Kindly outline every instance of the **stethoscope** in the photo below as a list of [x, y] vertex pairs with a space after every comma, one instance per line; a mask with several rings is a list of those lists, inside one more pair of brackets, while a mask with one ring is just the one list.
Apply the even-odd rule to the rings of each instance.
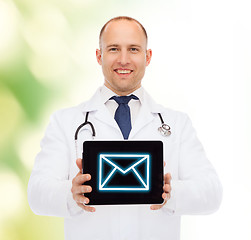
[[161, 134], [162, 135], [165, 137], [167, 137], [171, 135], [171, 130], [170, 126], [165, 123], [164, 122], [164, 121], [161, 114], [159, 112], [158, 114], [161, 121], [161, 125], [158, 129], [158, 130]]
[[[80, 125], [79, 126], [76, 131], [75, 134], [74, 139], [75, 137], [76, 156], [77, 154], [77, 140], [79, 131], [85, 126], [88, 125], [90, 125], [92, 132], [92, 138], [95, 139], [96, 134], [94, 126], [90, 121], [88, 121], [89, 112], [86, 112], [85, 122]], [[161, 114], [159, 112], [158, 115], [161, 121], [161, 125], [158, 129], [158, 130], [162, 136], [167, 137], [171, 135], [171, 130], [170, 126], [165, 123], [164, 122], [164, 121]]]

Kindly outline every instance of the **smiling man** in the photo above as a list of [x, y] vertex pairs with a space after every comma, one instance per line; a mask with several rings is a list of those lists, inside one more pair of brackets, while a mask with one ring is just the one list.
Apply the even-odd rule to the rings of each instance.
[[131, 20], [118, 20], [109, 22], [101, 31], [100, 40], [100, 50], [96, 50], [96, 54], [98, 62], [102, 67], [103, 72], [105, 79], [105, 86], [112, 90], [114, 92], [119, 95], [126, 95], [140, 88], [142, 79], [145, 73], [145, 68], [149, 65], [153, 51], [147, 49], [147, 35], [141, 24]]
[[[102, 67], [104, 78], [104, 85], [100, 87], [91, 99], [75, 107], [60, 110], [53, 114], [51, 120], [41, 144], [41, 151], [37, 156], [28, 187], [28, 198], [31, 209], [37, 214], [44, 215], [65, 217], [65, 239], [70, 240], [92, 239], [117, 240], [157, 240], [161, 239], [174, 240], [180, 239], [180, 219], [182, 214], [207, 214], [215, 211], [220, 207], [222, 192], [221, 184], [213, 167], [206, 157], [204, 150], [187, 115], [164, 107], [156, 103], [143, 88], [141, 84], [146, 68], [150, 63], [153, 51], [147, 48], [147, 34], [144, 28], [137, 20], [127, 17], [118, 17], [106, 22], [100, 33], [100, 49], [96, 50], [97, 61]], [[75, 131], [82, 122], [85, 116], [96, 128], [96, 139], [115, 140], [119, 139], [162, 140], [164, 147], [164, 169], [163, 204], [149, 206], [145, 205], [109, 206], [86, 206], [90, 201], [84, 194], [93, 191], [87, 182], [93, 177], [89, 174], [82, 174], [82, 165], [80, 157], [76, 162], [74, 139]], [[158, 129], [163, 119], [171, 128], [167, 135], [159, 133]], [[90, 127], [86, 127], [81, 135], [81, 142], [91, 139]]]

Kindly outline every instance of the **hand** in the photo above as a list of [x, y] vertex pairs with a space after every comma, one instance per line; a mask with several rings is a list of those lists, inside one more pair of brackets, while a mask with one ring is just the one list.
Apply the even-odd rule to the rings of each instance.
[[89, 199], [82, 194], [87, 193], [92, 191], [92, 190], [91, 186], [85, 185], [82, 184], [91, 179], [91, 175], [89, 174], [82, 174], [82, 158], [81, 160], [80, 158], [76, 160], [76, 163], [80, 171], [75, 177], [72, 181], [72, 186], [71, 191], [73, 195], [73, 199], [76, 201], [77, 205], [86, 211], [93, 212], [95, 212], [95, 207], [85, 206], [85, 204], [89, 203]]
[[[164, 199], [164, 203], [160, 205], [161, 204], [157, 205], [153, 205], [150, 207], [152, 211], [153, 210], [157, 210], [163, 207], [170, 198], [171, 197], [170, 192], [171, 194], [171, 175], [172, 174], [168, 173], [164, 175], [164, 184], [163, 188], [164, 192], [163, 191], [162, 198]], [[165, 163], [164, 161], [164, 165], [165, 167]]]

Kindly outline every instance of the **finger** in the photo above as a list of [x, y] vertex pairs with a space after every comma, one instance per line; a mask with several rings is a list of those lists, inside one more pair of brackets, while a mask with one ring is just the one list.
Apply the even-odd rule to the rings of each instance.
[[151, 210], [158, 210], [163, 206], [157, 205], [152, 205], [151, 208]]
[[73, 197], [73, 199], [77, 202], [75, 203], [82, 204], [88, 204], [90, 202], [89, 198], [88, 198], [83, 195], [75, 194]]
[[165, 184], [170, 184], [172, 178], [170, 173], [166, 173], [164, 176], [164, 180]]
[[166, 166], [166, 162], [164, 160], [164, 168]]
[[163, 192], [162, 197], [164, 200], [169, 200], [171, 196], [171, 194], [169, 193], [164, 193]]
[[168, 193], [171, 192], [171, 188], [170, 184], [164, 184], [163, 188], [164, 192]]
[[96, 210], [94, 207], [86, 206], [82, 204], [78, 203], [76, 204], [84, 210], [90, 212], [95, 212]]
[[82, 173], [82, 159], [80, 158], [79, 157], [76, 161], [76, 163], [81, 173]]
[[81, 185], [87, 181], [91, 180], [91, 175], [89, 174], [81, 174], [79, 173], [72, 181], [72, 185]]
[[77, 186], [73, 186], [72, 189], [72, 193], [75, 194], [79, 194], [90, 193], [92, 190], [91, 186], [85, 185], [75, 185]]
[[158, 210], [163, 207], [166, 203], [168, 201], [165, 200], [163, 204], [161, 204], [151, 205], [150, 209], [153, 210]]

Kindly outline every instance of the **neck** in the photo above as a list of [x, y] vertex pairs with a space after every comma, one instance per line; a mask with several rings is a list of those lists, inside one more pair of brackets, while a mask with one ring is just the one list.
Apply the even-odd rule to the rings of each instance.
[[129, 90], [121, 90], [123, 89], [119, 90], [115, 89], [110, 86], [110, 85], [105, 82], [104, 85], [115, 93], [119, 96], [126, 96], [132, 93], [136, 90], [140, 88], [141, 86], [141, 84], [140, 84], [134, 88]]

